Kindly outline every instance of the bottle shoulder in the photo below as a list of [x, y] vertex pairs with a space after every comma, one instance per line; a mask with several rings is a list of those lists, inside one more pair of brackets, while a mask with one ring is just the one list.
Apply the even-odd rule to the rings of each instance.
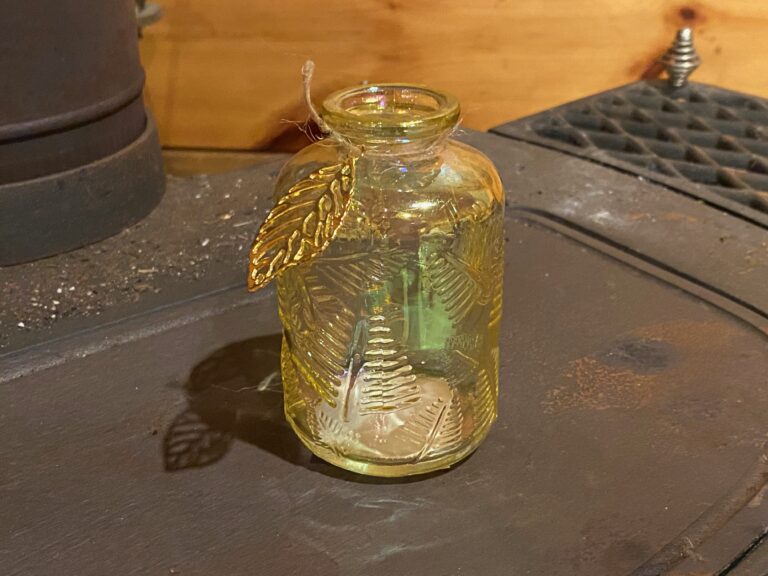
[[[491, 161], [481, 151], [461, 142], [450, 140], [443, 144], [437, 153], [413, 157], [392, 155], [384, 157], [362, 155], [357, 161], [356, 175], [347, 217], [339, 233], [340, 237], [359, 237], [396, 235], [417, 237], [429, 231], [450, 233], [461, 222], [482, 220], [494, 213], [503, 212], [504, 192], [497, 172]], [[348, 158], [348, 151], [333, 140], [327, 139], [312, 144], [297, 153], [285, 164], [276, 181], [275, 192], [276, 199], [284, 195], [296, 184], [318, 170], [344, 161]]]
[[443, 155], [445, 176], [444, 181], [446, 185], [453, 185], [457, 187], [477, 194], [480, 198], [484, 197], [489, 200], [503, 204], [504, 200], [504, 190], [498, 172], [490, 159], [480, 151], [469, 145], [456, 140], [450, 140]]
[[[433, 156], [413, 160], [400, 158], [395, 155], [384, 159], [365, 159], [358, 162], [358, 188], [375, 187], [395, 193], [401, 192], [415, 195], [442, 194], [449, 190], [451, 194], [464, 193], [476, 196], [478, 201], [494, 201], [503, 203], [504, 192], [498, 173], [490, 159], [477, 149], [456, 140], [449, 140], [442, 147], [439, 153]], [[348, 156], [348, 150], [332, 139], [325, 139], [309, 145], [298, 152], [288, 160], [279, 173], [275, 187], [276, 195], [281, 196], [292, 186], [318, 169], [344, 161]]]
[[347, 151], [333, 139], [323, 139], [307, 146], [294, 154], [282, 167], [277, 177], [275, 185], [275, 193], [277, 197], [281, 196], [296, 183], [306, 178], [318, 169], [344, 161], [347, 156]]
[[455, 237], [469, 224], [490, 221], [494, 215], [501, 215], [504, 210], [504, 193], [500, 179], [493, 164], [484, 154], [468, 145], [455, 141], [448, 141], [433, 160], [425, 160], [424, 165], [397, 167], [408, 171], [392, 171], [403, 176], [401, 181], [388, 185], [374, 178], [358, 183], [357, 194], [359, 201], [355, 206], [355, 211], [367, 221], [374, 234], [379, 230], [383, 236], [389, 236], [405, 243], [412, 239], [415, 246], [426, 237]]

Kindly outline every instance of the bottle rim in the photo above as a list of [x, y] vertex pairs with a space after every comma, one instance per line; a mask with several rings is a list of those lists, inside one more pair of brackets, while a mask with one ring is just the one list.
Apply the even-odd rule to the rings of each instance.
[[385, 142], [389, 140], [404, 142], [417, 139], [441, 136], [456, 126], [460, 117], [460, 106], [457, 98], [448, 93], [432, 89], [422, 85], [397, 83], [382, 83], [342, 89], [331, 94], [321, 103], [320, 114], [331, 130], [346, 138], [357, 141]]

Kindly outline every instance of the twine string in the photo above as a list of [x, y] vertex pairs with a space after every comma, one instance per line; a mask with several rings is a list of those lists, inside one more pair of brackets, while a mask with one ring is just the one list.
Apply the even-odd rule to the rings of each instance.
[[346, 147], [351, 155], [358, 157], [363, 153], [363, 147], [355, 145], [347, 138], [341, 135], [338, 131], [334, 130], [326, 123], [313, 104], [311, 97], [311, 83], [314, 73], [315, 65], [312, 60], [307, 60], [302, 68], [302, 73], [305, 103], [309, 111], [311, 119], [315, 122], [319, 129], [324, 135]]
[[307, 60], [302, 67], [302, 72], [304, 95], [305, 103], [309, 111], [311, 118], [322, 132], [325, 134], [330, 134], [331, 130], [319, 114], [312, 101], [311, 96], [311, 83], [315, 67], [313, 60]]

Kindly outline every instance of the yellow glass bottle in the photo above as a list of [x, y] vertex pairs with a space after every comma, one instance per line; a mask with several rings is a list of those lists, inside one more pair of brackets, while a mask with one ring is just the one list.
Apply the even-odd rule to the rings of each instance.
[[276, 184], [277, 204], [255, 243], [250, 280], [259, 285], [276, 275], [280, 317], [283, 324], [282, 368], [286, 417], [304, 444], [320, 458], [355, 472], [380, 476], [399, 476], [429, 472], [452, 465], [471, 453], [481, 442], [496, 417], [503, 257], [503, 189], [493, 165], [481, 152], [449, 138], [461, 115], [457, 100], [451, 96], [419, 86], [386, 84], [355, 87], [334, 93], [323, 102], [320, 114], [331, 135], [296, 154], [283, 169]]

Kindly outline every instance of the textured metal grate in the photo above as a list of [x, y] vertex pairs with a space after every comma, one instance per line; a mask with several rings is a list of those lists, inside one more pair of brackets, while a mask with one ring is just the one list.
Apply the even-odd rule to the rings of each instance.
[[705, 186], [720, 196], [768, 213], [768, 101], [696, 83], [673, 91], [660, 83], [636, 83], [507, 124], [494, 130], [502, 134], [530, 139], [531, 133], [540, 139], [579, 149], [587, 156], [602, 157], [606, 153], [612, 158], [649, 172], [682, 179]]

